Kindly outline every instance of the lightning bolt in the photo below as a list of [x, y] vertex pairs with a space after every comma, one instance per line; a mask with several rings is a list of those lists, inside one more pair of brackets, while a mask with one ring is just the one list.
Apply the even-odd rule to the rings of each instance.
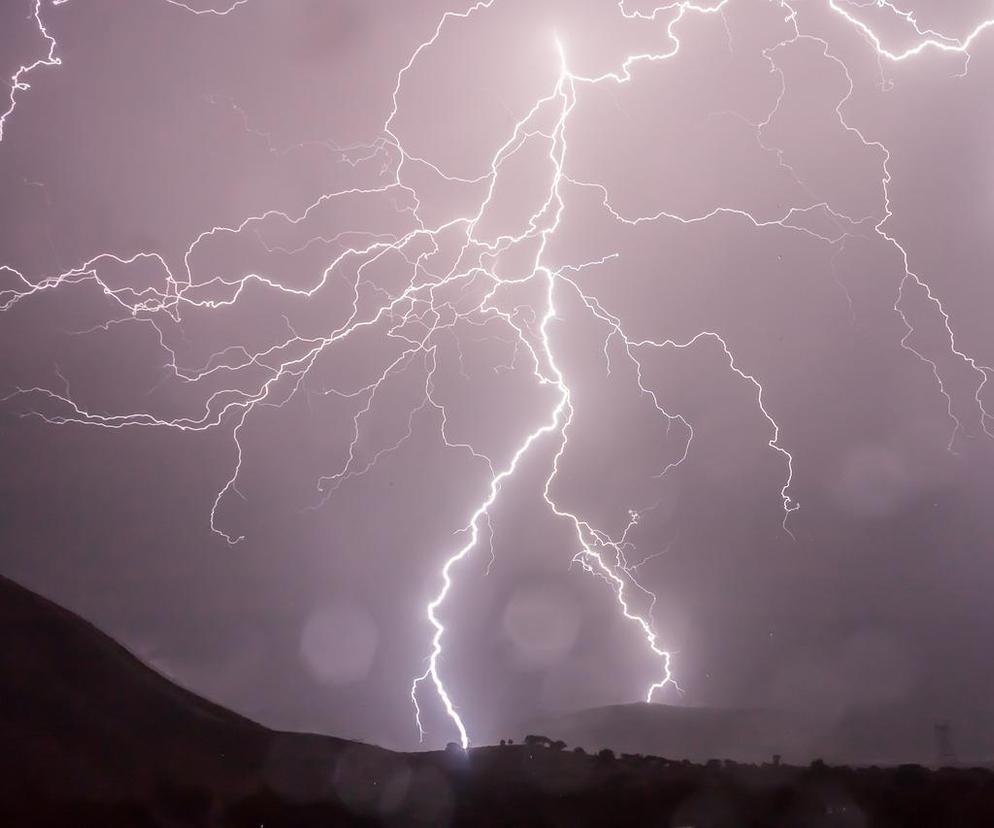
[[[0, 115], [0, 143], [3, 139], [7, 120], [13, 113], [17, 105], [19, 94], [28, 91], [31, 87], [24, 77], [42, 67], [56, 67], [63, 63], [56, 53], [58, 45], [56, 40], [50, 33], [42, 17], [43, 0], [34, 0], [34, 6], [29, 18], [33, 19], [35, 27], [45, 42], [47, 49], [45, 54], [30, 63], [19, 66], [10, 79], [10, 90], [7, 108]], [[198, 8], [177, 0], [163, 0], [164, 3], [174, 6], [197, 16], [209, 15], [214, 16], [226, 16], [239, 7], [249, 2], [249, 0], [235, 0], [225, 8]], [[67, 4], [70, 0], [49, 0], [51, 6], [56, 7]]]
[[225, 16], [249, 2], [249, 0], [234, 0], [228, 5], [221, 8], [205, 7], [200, 8], [192, 6], [179, 0], [164, 0], [165, 3], [175, 6], [198, 16], [208, 15], [213, 16]]
[[[781, 429], [767, 405], [761, 379], [741, 366], [725, 336], [709, 329], [682, 341], [631, 336], [619, 315], [579, 284], [578, 272], [605, 264], [619, 254], [554, 268], [546, 260], [547, 245], [560, 227], [570, 193], [593, 192], [606, 215], [620, 225], [667, 222], [693, 226], [723, 216], [758, 230], [774, 227], [805, 235], [837, 251], [867, 223], [904, 263], [894, 309], [907, 327], [900, 345], [930, 368], [954, 425], [949, 449], [963, 428], [936, 359], [909, 344], [915, 330], [902, 303], [912, 284], [923, 291], [944, 324], [950, 352], [976, 372], [974, 397], [985, 433], [990, 416], [981, 398], [991, 369], [960, 349], [948, 312], [929, 285], [911, 269], [909, 253], [885, 228], [891, 216], [889, 150], [847, 121], [844, 111], [856, 88], [849, 70], [824, 38], [803, 31], [792, 2], [767, 0], [783, 11], [790, 35], [762, 53], [781, 88], [765, 120], [750, 125], [762, 150], [771, 154], [811, 199], [770, 217], [722, 204], [694, 216], [663, 211], [633, 216], [619, 211], [606, 186], [568, 173], [570, 115], [585, 88], [634, 82], [636, 65], [674, 60], [681, 51], [680, 23], [692, 15], [721, 15], [732, 0], [711, 3], [671, 2], [646, 10], [630, 10], [623, 0], [616, 5], [623, 18], [654, 22], [668, 15], [662, 49], [626, 56], [616, 71], [584, 76], [571, 70], [564, 43], [550, 33], [550, 51], [559, 61], [555, 82], [514, 125], [481, 176], [463, 177], [446, 172], [439, 163], [407, 151], [395, 127], [406, 77], [449, 27], [490, 10], [498, 0], [480, 0], [462, 11], [447, 11], [398, 72], [382, 134], [364, 146], [330, 147], [350, 166], [379, 165], [379, 184], [325, 193], [297, 214], [272, 209], [230, 226], [215, 226], [200, 233], [183, 253], [181, 267], [152, 250], [123, 255], [106, 251], [58, 275], [33, 280], [11, 266], [0, 265], [15, 286], [0, 290], [0, 311], [9, 311], [22, 301], [74, 285], [94, 285], [118, 313], [97, 328], [128, 324], [152, 328], [171, 378], [206, 391], [199, 410], [167, 418], [147, 409], [105, 414], [80, 405], [60, 370], [61, 391], [41, 385], [15, 389], [5, 401], [24, 398], [37, 404], [23, 412], [57, 426], [70, 423], [113, 429], [153, 427], [195, 432], [230, 427], [235, 458], [229, 475], [210, 508], [210, 528], [234, 545], [244, 537], [223, 528], [218, 512], [228, 495], [242, 496], [238, 485], [243, 463], [242, 433], [248, 417], [260, 407], [282, 407], [299, 393], [315, 393], [304, 384], [321, 358], [338, 346], [366, 334], [378, 334], [398, 349], [377, 374], [355, 387], [326, 387], [317, 392], [356, 406], [343, 463], [318, 480], [317, 508], [348, 481], [364, 475], [413, 436], [422, 418], [433, 418], [444, 445], [487, 471], [485, 494], [456, 533], [462, 539], [439, 567], [439, 588], [424, 609], [432, 633], [425, 670], [413, 679], [409, 693], [420, 737], [425, 735], [421, 703], [423, 688], [431, 687], [464, 748], [470, 744], [469, 730], [442, 675], [446, 626], [442, 614], [459, 566], [480, 546], [485, 529], [494, 563], [492, 507], [527, 457], [548, 444], [552, 458], [540, 493], [545, 506], [568, 527], [574, 551], [570, 561], [606, 583], [621, 613], [642, 637], [660, 671], [643, 696], [649, 701], [674, 681], [671, 652], [661, 644], [652, 618], [657, 596], [638, 580], [638, 568], [661, 552], [629, 564], [630, 534], [641, 516], [633, 510], [619, 536], [595, 525], [557, 498], [556, 485], [574, 421], [573, 391], [562, 369], [553, 336], [561, 296], [575, 296], [604, 332], [604, 357], [610, 374], [613, 347], [633, 369], [635, 392], [685, 435], [679, 457], [657, 472], [664, 476], [690, 455], [695, 430], [683, 414], [667, 411], [643, 377], [646, 358], [661, 351], [717, 346], [731, 374], [750, 387], [769, 430], [768, 446], [784, 463], [784, 482], [779, 491], [783, 531], [799, 505], [791, 493], [795, 458], [780, 440]], [[764, 136], [786, 97], [786, 80], [776, 58], [780, 51], [803, 40], [813, 42], [844, 72], [849, 88], [834, 110], [843, 129], [882, 156], [881, 214], [852, 217], [812, 194], [780, 148], [766, 144]], [[453, 341], [461, 367], [460, 330], [469, 328], [512, 347], [513, 356], [494, 370], [515, 370], [525, 364], [536, 386], [550, 393], [549, 408], [503, 462], [451, 434], [448, 410], [435, 385], [440, 350]], [[344, 279], [352, 297], [341, 322], [328, 332], [298, 332], [287, 318], [284, 337], [262, 350], [235, 344], [212, 354], [199, 366], [183, 365], [170, 341], [188, 312], [234, 306], [250, 288], [308, 301]], [[292, 254], [319, 244], [340, 249], [309, 286], [289, 285], [262, 272], [198, 279], [194, 253], [212, 239], [253, 232], [265, 251]], [[542, 201], [518, 232], [487, 239], [479, 229], [507, 162], [536, 143], [544, 148], [549, 175]], [[857, 11], [865, 4], [828, 0], [826, 6], [863, 38], [881, 61], [901, 62], [930, 51], [961, 53], [967, 71], [971, 46], [994, 21], [985, 20], [959, 39], [921, 27], [915, 15], [883, 0], [876, 3], [912, 28], [919, 40], [903, 52], [890, 52]], [[356, 226], [328, 236], [317, 233], [295, 248], [268, 243], [269, 228], [306, 229], [324, 207], [359, 198], [389, 200], [405, 229], [374, 232]], [[366, 422], [393, 379], [421, 370], [424, 388], [399, 437], [363, 460], [359, 446]], [[431, 223], [424, 218], [421, 198], [408, 173], [427, 172], [440, 181], [483, 189], [474, 212]], [[36, 0], [33, 18], [48, 47], [46, 55], [13, 74], [9, 107], [0, 117], [0, 137], [31, 71], [60, 64], [56, 44], [42, 20], [42, 1]], [[159, 280], [124, 286], [106, 276], [108, 267], [154, 266]], [[497, 274], [497, 257], [514, 250], [530, 250], [527, 272], [513, 277]], [[402, 287], [387, 290], [368, 274], [385, 263], [406, 275]], [[197, 8], [176, 0], [164, 1], [195, 15], [227, 16], [248, 1], [239, 0], [221, 8]], [[803, 222], [811, 214], [827, 215], [833, 232], [818, 232]], [[509, 295], [529, 287], [541, 298], [508, 307]], [[277, 152], [267, 133], [249, 128], [245, 113], [229, 101], [248, 131], [265, 139], [268, 151]], [[444, 246], [455, 238], [457, 251], [446, 264]]]
[[[903, 271], [893, 308], [905, 327], [906, 332], [900, 342], [901, 347], [912, 354], [929, 368], [941, 394], [946, 399], [946, 409], [953, 426], [946, 449], [953, 453], [956, 439], [964, 428], [961, 420], [954, 411], [953, 400], [935, 358], [929, 356], [909, 343], [916, 330], [902, 306], [911, 284], [921, 290], [940, 318], [946, 334], [949, 352], [971, 369], [978, 380], [973, 393], [981, 429], [989, 437], [994, 436], [988, 426], [992, 416], [982, 400], [985, 387], [993, 369], [960, 349], [950, 317], [941, 300], [928, 282], [912, 269], [908, 250], [900, 241], [886, 230], [887, 223], [893, 216], [890, 193], [891, 174], [890, 169], [891, 151], [880, 142], [867, 139], [861, 130], [849, 124], [842, 111], [854, 93], [855, 84], [846, 64], [831, 52], [827, 41], [818, 38], [825, 55], [842, 68], [848, 83], [848, 92], [836, 108], [836, 114], [845, 129], [858, 137], [865, 147], [878, 149], [883, 155], [881, 186], [884, 215], [874, 227], [875, 233], [896, 251], [902, 263]], [[964, 37], [958, 38], [922, 28], [913, 12], [903, 11], [887, 0], [876, 0], [877, 6], [888, 10], [911, 25], [919, 38], [918, 42], [902, 51], [896, 52], [884, 48], [881, 37], [868, 25], [844, 7], [848, 3], [829, 0], [829, 7], [862, 34], [879, 59], [899, 63], [931, 50], [964, 55], [964, 68], [960, 77], [965, 76], [969, 69], [970, 49], [979, 36], [994, 26], [994, 18], [982, 20]]]
[[[39, 32], [47, 45], [47, 51], [45, 55], [28, 64], [19, 66], [10, 79], [10, 89], [8, 106], [0, 115], [0, 141], [3, 140], [6, 123], [15, 110], [20, 93], [30, 89], [30, 85], [25, 79], [26, 75], [41, 67], [61, 65], [61, 59], [56, 55], [57, 43], [48, 31], [41, 15], [42, 0], [35, 0], [34, 9], [31, 15]], [[68, 0], [53, 0], [53, 5], [61, 5]]]
[[[983, 20], [964, 37], [959, 38], [943, 34], [930, 29], [922, 29], [913, 11], [902, 10], [888, 0], [874, 0], [868, 3], [845, 2], [845, 0], [829, 0], [829, 6], [866, 37], [879, 57], [895, 62], [900, 62], [916, 56], [930, 49], [946, 52], [963, 54], [968, 62], [970, 55], [969, 50], [977, 38], [989, 28], [994, 27], [994, 18]], [[885, 9], [912, 26], [919, 38], [918, 42], [902, 51], [896, 52], [888, 50], [883, 46], [881, 37], [867, 24], [845, 8], [857, 8], [872, 5]]]

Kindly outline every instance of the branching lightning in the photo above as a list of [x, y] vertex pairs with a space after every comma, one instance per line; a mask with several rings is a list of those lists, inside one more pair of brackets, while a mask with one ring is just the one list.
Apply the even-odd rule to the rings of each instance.
[[[0, 142], [3, 141], [6, 122], [13, 113], [17, 105], [19, 94], [32, 88], [25, 78], [29, 74], [40, 68], [61, 66], [62, 60], [57, 55], [57, 41], [50, 33], [42, 17], [43, 0], [34, 0], [34, 7], [30, 16], [47, 47], [46, 53], [32, 62], [19, 66], [10, 79], [10, 90], [7, 108], [0, 115]], [[228, 6], [221, 8], [199, 8], [178, 0], [161, 0], [166, 4], [171, 5], [197, 16], [209, 15], [214, 16], [225, 16], [250, 0], [234, 0]], [[49, 0], [49, 4], [54, 7], [65, 5], [70, 0]]]
[[[54, 37], [49, 33], [41, 17], [42, 0], [35, 0], [32, 16], [39, 33], [47, 45], [46, 53], [31, 63], [19, 66], [10, 79], [10, 89], [8, 106], [0, 115], [0, 141], [3, 140], [6, 122], [15, 110], [18, 99], [18, 93], [24, 92], [30, 89], [30, 84], [24, 79], [28, 74], [41, 67], [59, 66], [62, 60], [56, 55], [57, 43]], [[68, 0], [53, 0], [53, 5], [60, 5]]]
[[[680, 23], [692, 15], [722, 15], [732, 0], [711, 3], [671, 2], [638, 12], [619, 1], [618, 12], [627, 18], [654, 22], [669, 15], [661, 50], [627, 56], [616, 71], [588, 77], [571, 71], [567, 46], [550, 32], [550, 57], [559, 66], [553, 88], [537, 91], [533, 106], [516, 122], [480, 177], [449, 175], [440, 163], [408, 152], [395, 126], [407, 75], [449, 28], [491, 9], [499, 0], [480, 0], [463, 11], [447, 11], [398, 72], [382, 134], [359, 148], [359, 160], [342, 157], [353, 165], [375, 160], [388, 175], [375, 186], [327, 192], [299, 213], [272, 210], [202, 232], [188, 246], [178, 269], [157, 252], [102, 253], [60, 274], [35, 280], [7, 265], [0, 268], [16, 285], [0, 292], [0, 311], [9, 311], [22, 302], [71, 285], [94, 285], [119, 313], [100, 327], [133, 323], [153, 328], [172, 376], [192, 387], [207, 387], [200, 411], [169, 418], [142, 409], [107, 415], [80, 405], [60, 371], [61, 390], [40, 385], [18, 389], [5, 399], [26, 398], [35, 404], [26, 412], [56, 426], [71, 423], [109, 428], [154, 427], [188, 431], [231, 428], [235, 460], [210, 509], [210, 528], [234, 545], [244, 536], [222, 526], [219, 511], [226, 497], [239, 492], [245, 422], [258, 407], [281, 407], [301, 391], [317, 360], [345, 341], [373, 331], [401, 347], [381, 371], [357, 387], [321, 390], [356, 405], [345, 460], [318, 480], [318, 507], [347, 481], [363, 475], [413, 436], [423, 418], [432, 417], [445, 446], [466, 456], [490, 475], [485, 494], [458, 532], [461, 542], [439, 568], [440, 587], [424, 610], [432, 632], [425, 670], [413, 680], [409, 691], [419, 735], [425, 735], [421, 704], [425, 685], [432, 687], [464, 748], [471, 736], [441, 672], [447, 628], [441, 611], [454, 587], [456, 569], [487, 537], [494, 562], [492, 508], [525, 459], [546, 446], [552, 455], [542, 489], [543, 503], [571, 530], [574, 563], [606, 582], [622, 614], [642, 636], [658, 666], [658, 676], [644, 692], [647, 702], [674, 680], [670, 653], [660, 642], [653, 620], [656, 596], [638, 580], [638, 569], [659, 552], [629, 564], [630, 534], [641, 518], [634, 510], [621, 534], [614, 537], [562, 503], [555, 492], [561, 461], [569, 449], [575, 399], [553, 337], [559, 298], [573, 294], [604, 332], [604, 356], [610, 373], [612, 344], [634, 369], [635, 393], [648, 400], [667, 425], [676, 424], [686, 436], [678, 458], [658, 472], [664, 475], [689, 457], [695, 432], [685, 416], [666, 409], [643, 378], [645, 361], [660, 350], [718, 346], [731, 374], [752, 388], [756, 405], [769, 427], [768, 447], [783, 461], [784, 477], [779, 493], [785, 533], [798, 504], [791, 493], [795, 465], [756, 375], [740, 366], [726, 337], [705, 329], [685, 341], [630, 336], [621, 317], [580, 284], [577, 274], [614, 256], [553, 268], [546, 260], [547, 247], [568, 208], [570, 194], [593, 191], [606, 214], [621, 226], [665, 221], [690, 226], [723, 216], [758, 230], [774, 227], [805, 235], [834, 250], [866, 224], [899, 255], [904, 267], [894, 308], [908, 331], [899, 344], [930, 368], [954, 425], [949, 448], [963, 428], [937, 361], [909, 343], [914, 329], [902, 302], [912, 283], [925, 293], [945, 327], [950, 353], [968, 365], [977, 377], [974, 398], [985, 433], [991, 416], [981, 398], [992, 369], [960, 349], [949, 315], [928, 284], [912, 270], [906, 248], [885, 229], [891, 212], [889, 150], [846, 120], [844, 109], [854, 93], [853, 76], [825, 39], [802, 31], [797, 12], [788, 0], [768, 0], [782, 10], [791, 35], [763, 53], [782, 85], [766, 119], [753, 125], [758, 143], [810, 194], [779, 148], [766, 145], [763, 134], [779, 110], [787, 89], [776, 53], [800, 40], [814, 42], [845, 74], [849, 89], [834, 109], [842, 128], [882, 156], [880, 214], [852, 217], [815, 196], [770, 218], [720, 204], [696, 216], [664, 211], [630, 217], [617, 208], [606, 185], [570, 175], [568, 135], [577, 98], [590, 86], [635, 83], [635, 66], [676, 59], [681, 50]], [[467, 325], [513, 344], [512, 362], [497, 369], [527, 364], [536, 385], [551, 392], [551, 405], [504, 462], [451, 435], [449, 413], [436, 388], [438, 357]], [[252, 231], [264, 243], [266, 226], [302, 227], [322, 206], [356, 197], [389, 197], [410, 226], [402, 233], [370, 233], [357, 227], [310, 238], [300, 249], [319, 242], [343, 247], [308, 287], [291, 286], [261, 272], [199, 280], [193, 254], [210, 239]], [[190, 309], [212, 310], [236, 304], [250, 286], [307, 300], [350, 271], [351, 303], [342, 323], [319, 336], [300, 335], [288, 320], [285, 338], [259, 351], [236, 344], [212, 354], [202, 366], [184, 366], [169, 342], [167, 325], [179, 325]], [[488, 240], [478, 231], [506, 164], [527, 146], [545, 147], [549, 173], [541, 205], [522, 222], [523, 231]], [[905, 51], [893, 52], [858, 14], [865, 3], [826, 0], [827, 6], [866, 41], [880, 60], [900, 62], [931, 51], [961, 53], [968, 67], [970, 49], [994, 21], [985, 20], [959, 39], [921, 27], [915, 15], [884, 0], [875, 3], [912, 28], [919, 40]], [[363, 460], [356, 448], [388, 381], [418, 367], [425, 374], [422, 399], [408, 411], [401, 437]], [[447, 183], [482, 186], [482, 195], [474, 211], [433, 225], [424, 220], [421, 200], [407, 173], [424, 169]], [[0, 118], [0, 138], [32, 71], [60, 65], [56, 43], [43, 22], [42, 0], [36, 0], [32, 17], [48, 48], [45, 55], [12, 75], [9, 105]], [[162, 283], [121, 287], [102, 275], [106, 267], [155, 266]], [[533, 250], [528, 271], [514, 278], [497, 275], [496, 258], [509, 250]], [[385, 261], [410, 274], [402, 288], [391, 292], [367, 278], [366, 273]], [[163, 1], [197, 15], [227, 16], [248, 1], [238, 0], [221, 8], [198, 8], [176, 0]], [[507, 307], [501, 297], [527, 285], [542, 297], [535, 305]], [[433, 258], [453, 236], [460, 241], [451, 265], [436, 273]], [[802, 221], [812, 212], [829, 216], [834, 232], [816, 232]]]

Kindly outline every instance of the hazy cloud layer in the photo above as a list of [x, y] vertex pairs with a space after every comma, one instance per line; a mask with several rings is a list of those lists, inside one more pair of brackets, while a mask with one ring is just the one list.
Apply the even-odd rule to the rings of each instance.
[[[649, 3], [507, 1], [470, 5], [249, 0], [224, 14], [197, 14], [173, 2], [72, 1], [38, 7], [62, 63], [24, 74], [0, 142], [0, 448], [2, 452], [1, 571], [85, 615], [176, 680], [271, 726], [325, 731], [407, 748], [417, 744], [409, 682], [424, 671], [433, 631], [424, 611], [441, 586], [440, 570], [491, 485], [485, 455], [499, 472], [560, 400], [542, 344], [545, 330], [574, 411], [550, 497], [624, 545], [628, 573], [601, 547], [639, 615], [650, 619], [684, 694], [666, 686], [654, 698], [676, 704], [786, 707], [834, 711], [879, 704], [986, 726], [994, 679], [992, 461], [986, 365], [994, 365], [991, 118], [994, 29], [958, 49], [985, 15], [985, 3], [917, 3], [914, 21], [868, 3], [744, 0], [654, 10]], [[533, 445], [504, 484], [438, 615], [448, 627], [439, 671], [473, 737], [499, 736], [502, 723], [536, 713], [641, 699], [662, 670], [639, 627], [620, 614], [614, 584], [584, 572], [576, 532], [543, 499], [562, 422]], [[0, 8], [0, 73], [7, 77], [47, 52], [31, 0]], [[428, 745], [456, 735], [428, 682], [419, 691]], [[904, 53], [941, 31], [944, 45], [896, 62], [876, 52]], [[308, 358], [317, 342], [359, 319], [369, 322]], [[528, 135], [486, 175], [518, 124]], [[478, 212], [493, 186], [470, 243], [458, 219]], [[384, 318], [376, 314], [412, 284], [418, 291]], [[424, 286], [463, 269], [473, 273], [431, 291]], [[543, 327], [552, 272], [555, 312]]]

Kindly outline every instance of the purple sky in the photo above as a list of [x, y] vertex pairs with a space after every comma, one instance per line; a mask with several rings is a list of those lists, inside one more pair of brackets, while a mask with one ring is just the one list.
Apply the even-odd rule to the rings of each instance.
[[[11, 0], [0, 7], [0, 73], [22, 84], [0, 100], [0, 354], [0, 571], [84, 615], [176, 681], [272, 726], [328, 732], [408, 749], [419, 744], [410, 682], [429, 669], [417, 692], [426, 745], [498, 737], [508, 722], [546, 711], [639, 700], [673, 669], [653, 699], [675, 704], [798, 708], [833, 715], [876, 704], [987, 728], [994, 680], [992, 461], [989, 376], [994, 164], [990, 151], [994, 40], [983, 3], [732, 0], [682, 4], [501, 0], [476, 4], [247, 0], [231, 8], [191, 3]], [[428, 604], [437, 598], [442, 654], [433, 661]], [[435, 677], [459, 713], [446, 715]]]

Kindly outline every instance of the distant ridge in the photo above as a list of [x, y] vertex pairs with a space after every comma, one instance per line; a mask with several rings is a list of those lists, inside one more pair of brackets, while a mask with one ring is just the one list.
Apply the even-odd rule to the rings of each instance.
[[[585, 709], [566, 714], [537, 717], [511, 728], [510, 735], [520, 738], [529, 733], [537, 733], [594, 751], [607, 746], [617, 751], [703, 762], [713, 758], [752, 763], [769, 762], [776, 753], [787, 763], [806, 764], [817, 758], [841, 764], [892, 765], [909, 762], [931, 765], [936, 761], [934, 723], [896, 705], [857, 708], [835, 716], [756, 709], [732, 709], [685, 707], [642, 702]], [[960, 728], [962, 755], [984, 763], [994, 754], [990, 734], [978, 726], [970, 729]]]

